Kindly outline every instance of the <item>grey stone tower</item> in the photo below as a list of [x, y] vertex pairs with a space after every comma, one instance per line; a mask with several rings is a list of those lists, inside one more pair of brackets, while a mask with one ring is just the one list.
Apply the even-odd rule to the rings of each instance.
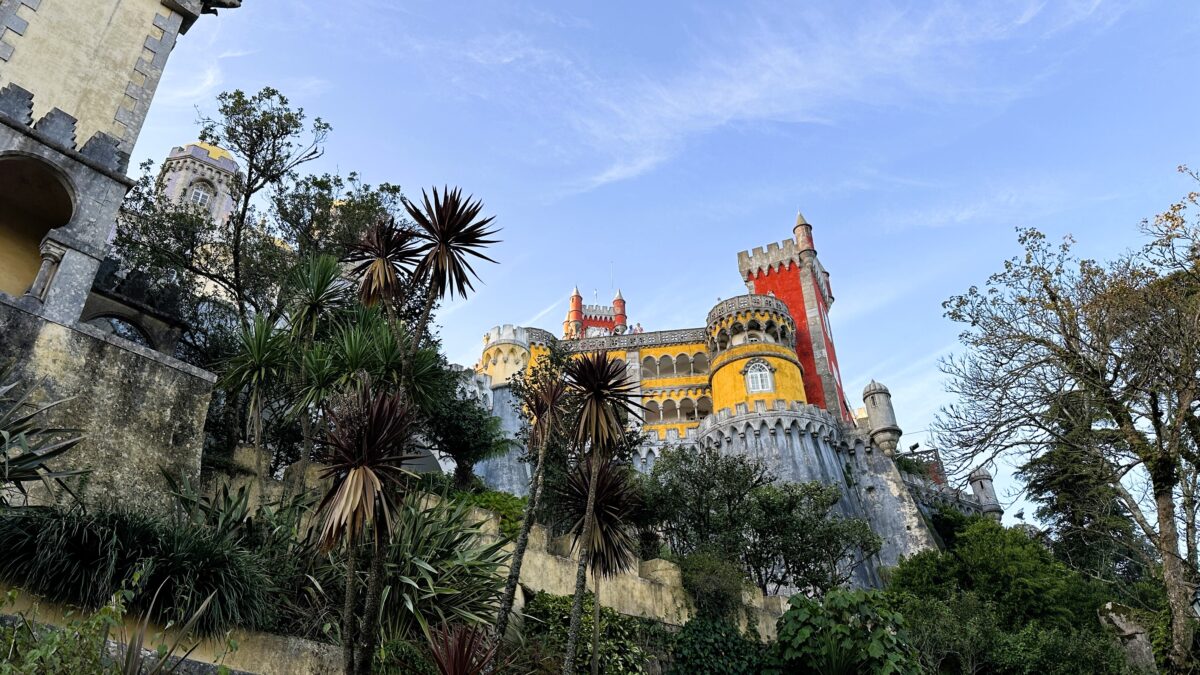
[[863, 393], [863, 400], [867, 411], [870, 437], [873, 443], [885, 452], [887, 456], [892, 457], [899, 442], [902, 432], [897, 422], [891, 399], [891, 394], [887, 387], [871, 379]]
[[980, 503], [985, 516], [998, 522], [1002, 519], [1003, 510], [996, 495], [991, 474], [984, 467], [980, 467], [971, 473], [968, 479], [973, 493]]

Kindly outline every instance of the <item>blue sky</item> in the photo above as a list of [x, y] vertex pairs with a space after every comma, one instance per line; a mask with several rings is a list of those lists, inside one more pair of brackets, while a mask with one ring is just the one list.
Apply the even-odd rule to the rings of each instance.
[[437, 316], [450, 358], [473, 364], [484, 332], [497, 323], [519, 323], [558, 331], [573, 284], [604, 302], [611, 298], [610, 272], [626, 298], [631, 319], [651, 330], [701, 325], [715, 299], [743, 293], [735, 253], [788, 237], [798, 207], [811, 223], [837, 299], [831, 313], [843, 374], [853, 402], [872, 376], [890, 386], [907, 443], [919, 441], [944, 396], [937, 360], [955, 348], [957, 329], [942, 317], [941, 300], [981, 281], [1017, 250], [1013, 228], [1033, 225], [1056, 236], [1074, 232], [1087, 255], [1112, 257], [1138, 243], [1137, 225], [1189, 189], [1174, 167], [1200, 161], [1196, 77], [1200, 6], [1194, 3], [1075, 1], [856, 3], [674, 2], [547, 3], [362, 0], [245, 0], [246, 7], [198, 22], [175, 50], [134, 157], [161, 159], [171, 147], [195, 138], [195, 107], [209, 110], [218, 91], [274, 86], [335, 127], [317, 171], [359, 172], [368, 182], [397, 182], [409, 192], [448, 182], [481, 197], [504, 231], [495, 266], [480, 266], [483, 282], [470, 301], [450, 304]]

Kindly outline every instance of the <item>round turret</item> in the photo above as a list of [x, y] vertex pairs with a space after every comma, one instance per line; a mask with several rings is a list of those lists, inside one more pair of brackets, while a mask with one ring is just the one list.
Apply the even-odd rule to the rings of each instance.
[[581, 337], [584, 313], [584, 308], [583, 297], [576, 285], [573, 290], [569, 300], [569, 307], [563, 330], [564, 337], [570, 339]]
[[902, 432], [898, 425], [888, 388], [872, 379], [863, 392], [863, 401], [867, 412], [870, 435], [872, 442], [888, 456], [892, 456], [899, 442]]
[[1003, 509], [999, 502], [994, 489], [992, 475], [981, 465], [969, 475], [968, 480], [973, 494], [979, 501], [985, 516], [999, 522], [1003, 513]]
[[488, 375], [494, 386], [508, 383], [514, 374], [523, 370], [531, 361], [530, 337], [528, 329], [507, 324], [492, 328], [483, 337], [484, 350], [475, 371]]
[[619, 335], [624, 334], [628, 329], [626, 309], [626, 303], [619, 289], [618, 289], [613, 300], [614, 316], [614, 334]]
[[801, 368], [794, 349], [795, 325], [785, 303], [770, 295], [743, 295], [720, 302], [708, 313], [707, 330], [707, 344], [711, 366], [709, 379], [714, 409], [736, 409], [739, 404], [744, 404], [747, 410], [754, 410], [760, 403], [773, 409], [775, 401], [783, 400], [787, 404], [807, 401], [802, 380]]

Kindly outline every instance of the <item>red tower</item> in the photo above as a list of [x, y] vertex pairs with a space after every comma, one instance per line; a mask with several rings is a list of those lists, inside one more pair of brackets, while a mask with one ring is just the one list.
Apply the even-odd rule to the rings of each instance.
[[574, 339], [582, 336], [583, 326], [583, 298], [577, 286], [573, 290], [569, 303], [569, 307], [566, 319], [563, 326], [563, 337], [567, 339]]
[[625, 333], [628, 329], [626, 310], [626, 304], [619, 289], [618, 289], [613, 301], [614, 321], [613, 333], [619, 335]]
[[819, 262], [813, 241], [811, 225], [798, 212], [793, 239], [738, 254], [739, 270], [751, 293], [776, 296], [788, 306], [796, 325], [796, 351], [802, 367], [802, 375], [808, 401], [839, 416], [848, 422], [853, 419], [844, 394], [827, 311], [834, 301], [829, 284], [829, 275]]

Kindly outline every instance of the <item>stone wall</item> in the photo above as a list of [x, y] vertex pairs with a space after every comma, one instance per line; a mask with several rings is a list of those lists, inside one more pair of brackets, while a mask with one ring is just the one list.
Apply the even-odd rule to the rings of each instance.
[[74, 397], [51, 411], [49, 421], [57, 426], [81, 430], [87, 438], [55, 464], [55, 468], [77, 468], [91, 471], [83, 481], [83, 496], [89, 503], [158, 511], [170, 504], [161, 470], [196, 477], [199, 473], [204, 434], [203, 427], [215, 375], [86, 325], [65, 326], [31, 314], [0, 294], [0, 366], [12, 363], [16, 374], [26, 385], [36, 385], [38, 399], [44, 402]]

